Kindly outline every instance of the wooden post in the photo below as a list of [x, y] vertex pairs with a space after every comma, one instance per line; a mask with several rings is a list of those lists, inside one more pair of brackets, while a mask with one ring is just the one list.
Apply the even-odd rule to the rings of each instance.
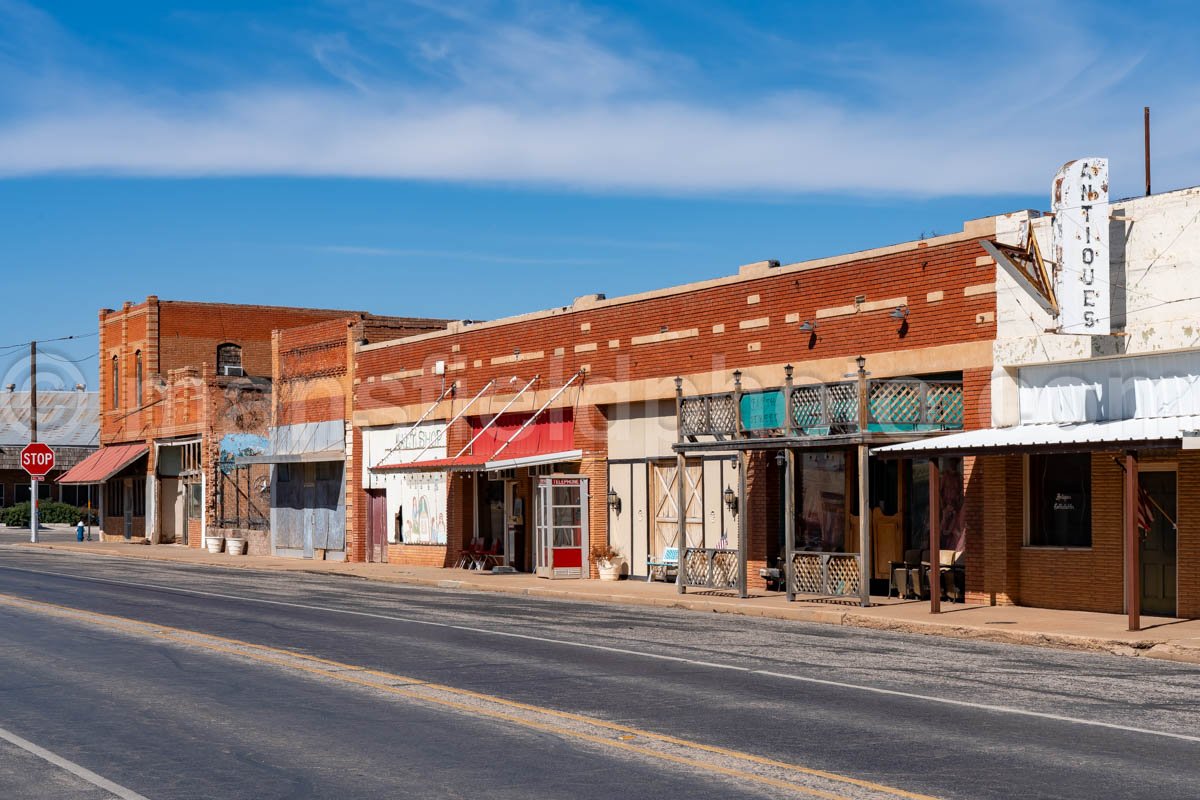
[[795, 496], [795, 451], [790, 448], [786, 449], [784, 497], [785, 501], [785, 560], [782, 566], [782, 570], [788, 602], [795, 599], [794, 583], [792, 576], [795, 547], [796, 519]]
[[930, 606], [931, 615], [940, 613], [940, 596], [941, 592], [940, 563], [940, 477], [938, 457], [930, 457], [929, 462], [929, 571]]
[[1139, 532], [1137, 526], [1138, 490], [1138, 463], [1134, 451], [1128, 451], [1125, 456], [1124, 493], [1125, 585], [1125, 603], [1128, 616], [1128, 628], [1131, 632], [1140, 630], [1140, 603], [1141, 597], [1140, 574]]
[[868, 446], [864, 443], [858, 445], [858, 493], [860, 572], [860, 603], [862, 607], [870, 607], [870, 583], [873, 572], [872, 568], [871, 537], [871, 518], [869, 500], [870, 485], [868, 460], [869, 456]]
[[869, 406], [867, 372], [865, 368], [866, 357], [860, 356], [856, 358], [857, 370], [858, 398], [858, 431], [859, 441], [857, 458], [858, 476], [858, 494], [860, 577], [860, 602], [863, 607], [870, 607], [871, 553], [870, 512], [869, 495], [869, 451], [865, 439], [869, 429]]
[[739, 597], [744, 598], [748, 597], [747, 563], [748, 559], [747, 510], [746, 474], [747, 468], [747, 452], [743, 450], [738, 452], [739, 476], [738, 523], [739, 540], [738, 544], [739, 558]]
[[677, 548], [678, 552], [677, 565], [677, 593], [682, 594], [686, 593], [685, 574], [687, 559], [686, 522], [686, 457], [681, 451], [677, 456], [676, 492], [677, 512]]

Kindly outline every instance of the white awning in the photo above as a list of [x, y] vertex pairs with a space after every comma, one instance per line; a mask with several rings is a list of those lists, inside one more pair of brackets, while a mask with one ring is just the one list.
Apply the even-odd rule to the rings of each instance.
[[1144, 418], [1059, 425], [1051, 424], [1032, 424], [1001, 428], [980, 429], [875, 448], [872, 452], [878, 454], [911, 455], [946, 452], [981, 453], [1060, 448], [1064, 450], [1094, 450], [1104, 446], [1143, 445], [1160, 443], [1164, 446], [1182, 446], [1186, 448], [1200, 446], [1200, 415], [1188, 416]]
[[572, 462], [581, 460], [582, 450], [574, 450], [549, 453], [542, 453], [499, 460], [487, 461], [483, 468], [488, 471], [550, 464], [564, 462]]

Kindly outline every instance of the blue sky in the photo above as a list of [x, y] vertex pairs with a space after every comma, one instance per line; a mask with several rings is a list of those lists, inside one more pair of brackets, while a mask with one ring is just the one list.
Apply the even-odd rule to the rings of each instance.
[[[340, 307], [390, 313], [485, 319], [564, 303], [589, 291], [615, 295], [729, 273], [742, 263], [767, 258], [795, 261], [957, 230], [964, 219], [1047, 203], [1049, 177], [1071, 157], [1108, 155], [1117, 197], [1141, 188], [1141, 106], [1154, 107], [1155, 190], [1200, 184], [1197, 24], [1191, 4], [760, 2], [497, 3], [384, 0], [29, 3], [0, 0], [0, 252], [9, 303], [0, 323], [0, 344], [95, 331], [96, 309], [147, 296]], [[62, 358], [87, 359], [95, 339], [57, 344]], [[94, 385], [94, 359], [79, 364]]]

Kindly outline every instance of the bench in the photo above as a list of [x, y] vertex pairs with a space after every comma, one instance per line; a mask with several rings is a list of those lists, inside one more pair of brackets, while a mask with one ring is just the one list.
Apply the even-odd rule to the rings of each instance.
[[666, 581], [668, 570], [678, 569], [679, 551], [678, 547], [665, 547], [662, 556], [660, 560], [654, 560], [652, 556], [648, 555], [647, 560], [648, 573], [647, 580], [651, 581], [655, 580], [655, 574], [658, 573], [660, 579]]

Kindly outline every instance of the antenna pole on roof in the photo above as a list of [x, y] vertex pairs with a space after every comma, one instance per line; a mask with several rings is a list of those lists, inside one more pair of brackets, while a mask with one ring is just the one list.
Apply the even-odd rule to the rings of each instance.
[[1150, 107], [1146, 106], [1144, 109], [1144, 139], [1145, 173], [1145, 193], [1147, 197], [1151, 194], [1151, 172], [1150, 149]]

